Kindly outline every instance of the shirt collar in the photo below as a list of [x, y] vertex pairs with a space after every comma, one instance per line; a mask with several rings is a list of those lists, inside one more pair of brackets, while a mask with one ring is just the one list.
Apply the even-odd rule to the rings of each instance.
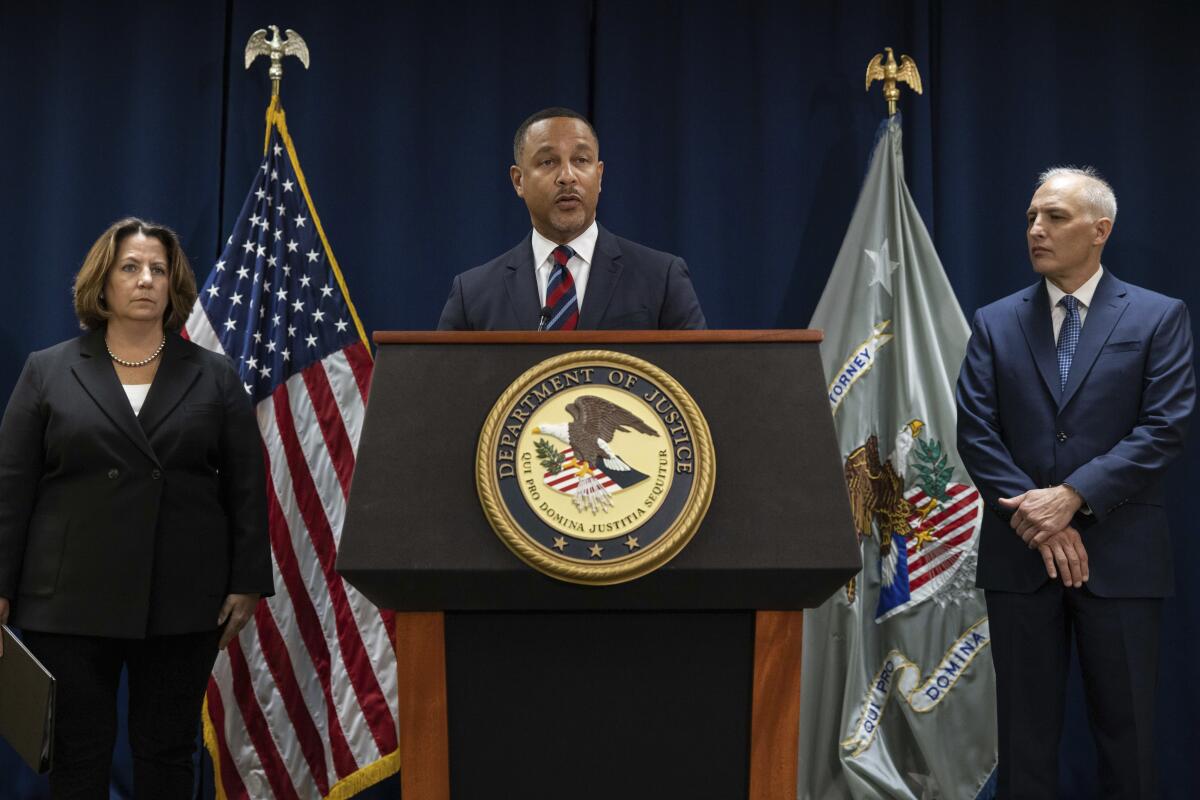
[[[1086, 308], [1090, 308], [1095, 291], [1104, 271], [1101, 265], [1090, 279], [1071, 294]], [[1048, 279], [1045, 280], [1049, 297], [1051, 309], [1055, 308], [1066, 293], [1064, 292]]]
[[[598, 224], [594, 219], [592, 224], [581, 234], [567, 245], [574, 251], [575, 255], [590, 265], [592, 260], [598, 236]], [[532, 245], [535, 269], [541, 266], [549, 259], [551, 253], [558, 245], [540, 234], [535, 228], [532, 232]]]

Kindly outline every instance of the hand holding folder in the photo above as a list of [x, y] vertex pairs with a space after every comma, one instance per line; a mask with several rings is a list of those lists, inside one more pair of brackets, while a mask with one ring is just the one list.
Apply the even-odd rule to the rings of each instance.
[[[0, 737], [4, 738], [31, 768], [40, 773], [49, 771], [52, 753], [55, 682], [53, 677], [6, 625], [0, 624]], [[7, 602], [0, 610], [7, 617]]]

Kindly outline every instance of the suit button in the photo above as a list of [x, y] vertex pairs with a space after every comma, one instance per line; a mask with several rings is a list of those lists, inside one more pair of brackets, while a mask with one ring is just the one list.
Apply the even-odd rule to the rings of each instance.
[[108, 471], [107, 476], [110, 479], [117, 479], [119, 476], [119, 469], [113, 468]]
[[152, 479], [156, 480], [160, 479], [161, 475], [161, 471], [158, 469], [154, 469], [151, 474]]
[[1057, 441], [1060, 443], [1064, 443], [1069, 439], [1068, 435], [1064, 432], [1061, 431], [1057, 433]]

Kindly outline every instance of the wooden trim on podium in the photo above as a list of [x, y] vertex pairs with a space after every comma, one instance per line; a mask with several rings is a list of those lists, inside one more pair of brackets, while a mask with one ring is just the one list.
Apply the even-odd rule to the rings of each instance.
[[756, 616], [750, 757], [749, 800], [795, 800], [797, 795], [801, 662], [803, 639], [803, 611], [757, 611]]
[[[748, 800], [794, 800], [797, 791], [803, 611], [757, 611], [755, 634]], [[443, 612], [396, 612], [397, 669], [402, 798], [419, 798], [423, 800], [450, 800], [444, 625]]]
[[401, 768], [401, 798], [424, 800], [450, 800], [444, 622], [444, 612], [396, 612], [396, 646]]
[[577, 345], [600, 344], [713, 343], [742, 342], [805, 342], [818, 343], [823, 340], [823, 331], [804, 329], [766, 329], [762, 330], [684, 330], [650, 331], [609, 330], [476, 332], [472, 331], [374, 331], [372, 340], [377, 344], [560, 344]]

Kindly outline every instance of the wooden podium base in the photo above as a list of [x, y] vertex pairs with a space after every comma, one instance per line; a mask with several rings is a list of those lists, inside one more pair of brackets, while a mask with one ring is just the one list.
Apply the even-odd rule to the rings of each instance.
[[[397, 665], [398, 669], [402, 798], [406, 800], [451, 800], [450, 784], [444, 613], [438, 612], [396, 612]], [[795, 800], [797, 786], [803, 611], [757, 611], [755, 623], [748, 799], [753, 800]]]
[[399, 612], [395, 614], [396, 624], [398, 702], [400, 738], [402, 799], [407, 800], [450, 800], [448, 728], [444, 635], [444, 612]]
[[803, 611], [757, 611], [756, 615], [750, 765], [749, 800], [794, 800], [797, 795], [801, 662], [803, 639]]

